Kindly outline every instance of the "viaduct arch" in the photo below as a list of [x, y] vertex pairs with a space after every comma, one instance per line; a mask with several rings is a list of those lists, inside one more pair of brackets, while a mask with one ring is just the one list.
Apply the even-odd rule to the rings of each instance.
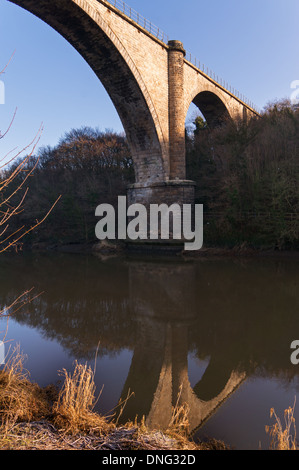
[[186, 180], [185, 143], [185, 121], [188, 109], [192, 102], [199, 107], [211, 125], [217, 124], [224, 116], [249, 118], [257, 114], [252, 108], [187, 60], [185, 51], [181, 42], [172, 40], [166, 42], [147, 28], [124, 13], [118, 6], [124, 3], [117, 0], [37, 0], [8, 0], [34, 14], [61, 34], [83, 57], [101, 81], [115, 106], [124, 127], [134, 162], [136, 181], [128, 190], [129, 203], [137, 202], [146, 204], [163, 202], [170, 203], [193, 203], [195, 183]]

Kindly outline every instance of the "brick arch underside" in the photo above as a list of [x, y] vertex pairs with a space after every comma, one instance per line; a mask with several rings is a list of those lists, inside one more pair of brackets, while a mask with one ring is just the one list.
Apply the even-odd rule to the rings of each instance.
[[54, 29], [70, 43], [80, 54], [90, 66], [105, 88], [115, 106], [124, 128], [132, 155], [134, 163], [136, 182], [149, 183], [153, 181], [163, 181], [164, 173], [161, 139], [158, 135], [157, 128], [158, 127], [150, 110], [150, 100], [138, 71], [124, 49], [120, 40], [115, 35], [111, 29], [88, 0], [27, 0], [8, 0], [20, 6], [41, 19]]
[[217, 95], [212, 92], [208, 91], [199, 92], [193, 100], [193, 102], [198, 108], [201, 112], [205, 118], [209, 127], [216, 127], [227, 120], [230, 119], [230, 115], [225, 105], [221, 99]]

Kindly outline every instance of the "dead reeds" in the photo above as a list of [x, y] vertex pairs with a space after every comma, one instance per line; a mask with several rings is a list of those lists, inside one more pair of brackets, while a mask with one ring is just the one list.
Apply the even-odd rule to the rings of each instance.
[[265, 427], [266, 431], [271, 437], [271, 441], [270, 448], [273, 450], [297, 450], [296, 435], [296, 428], [294, 414], [296, 399], [295, 399], [293, 407], [287, 408], [284, 412], [284, 419], [283, 423], [278, 416], [273, 408], [271, 408], [270, 413], [270, 418], [274, 417], [275, 421], [274, 425]]
[[29, 379], [29, 373], [24, 367], [25, 356], [20, 351], [18, 345], [8, 359], [3, 369], [0, 373], [0, 425], [2, 429], [6, 431], [18, 421], [30, 421], [44, 417], [49, 415], [50, 409], [48, 401], [44, 390], [40, 388], [37, 384], [31, 383]]
[[53, 408], [54, 420], [54, 425], [68, 434], [76, 434], [82, 432], [92, 432], [98, 434], [105, 434], [111, 430], [112, 426], [107, 419], [94, 412], [94, 408], [96, 404], [95, 392], [94, 371], [87, 365], [76, 363], [73, 374], [69, 373], [65, 370], [61, 371], [64, 377], [64, 383], [59, 395], [58, 399]]
[[145, 416], [138, 424], [137, 419], [122, 426], [118, 425], [116, 413], [111, 416], [102, 416], [95, 411], [95, 406], [99, 397], [95, 396], [96, 388], [94, 378], [94, 372], [88, 365], [76, 363], [72, 374], [63, 369], [61, 373], [64, 379], [60, 391], [54, 391], [53, 387], [41, 388], [36, 384], [32, 384], [29, 379], [29, 374], [24, 367], [25, 358], [17, 347], [8, 359], [4, 368], [0, 375], [0, 449], [20, 449], [57, 450], [61, 449], [94, 450], [199, 450], [208, 448], [207, 444], [195, 444], [190, 438], [188, 431], [188, 408], [180, 404], [179, 399], [173, 409], [173, 414], [168, 429], [164, 432], [147, 428]]

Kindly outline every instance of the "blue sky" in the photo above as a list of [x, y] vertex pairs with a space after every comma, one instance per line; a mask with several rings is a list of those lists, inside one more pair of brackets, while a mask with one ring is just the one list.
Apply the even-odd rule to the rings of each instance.
[[[166, 32], [170, 39], [177, 39], [182, 41], [186, 49], [247, 97], [261, 109], [270, 101], [291, 96], [291, 81], [299, 80], [299, 67], [298, 52], [299, 36], [298, 32], [299, 0], [186, 0], [128, 0], [128, 4]], [[2, 79], [5, 85], [5, 104], [0, 104], [0, 131], [4, 131], [16, 107], [18, 108], [16, 117], [9, 135], [1, 141], [0, 157], [16, 146], [20, 149], [31, 141], [42, 123], [45, 127], [39, 145], [54, 145], [65, 132], [84, 125], [106, 129], [122, 131], [121, 123], [107, 93], [90, 68], [76, 51], [57, 33], [44, 23], [29, 13], [5, 0], [0, 0], [0, 70], [15, 50], [14, 57]]]

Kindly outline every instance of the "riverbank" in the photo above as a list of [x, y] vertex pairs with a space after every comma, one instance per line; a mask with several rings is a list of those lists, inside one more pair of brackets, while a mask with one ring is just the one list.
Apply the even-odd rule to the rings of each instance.
[[138, 422], [129, 422], [124, 425], [118, 425], [118, 419], [126, 403], [120, 404], [120, 408], [111, 416], [104, 417], [94, 411], [93, 407], [96, 401], [93, 371], [85, 365], [77, 364], [72, 375], [63, 370], [64, 380], [60, 390], [51, 385], [43, 389], [29, 380], [29, 373], [23, 369], [23, 358], [19, 351], [15, 351], [0, 373], [0, 450], [102, 450], [117, 451], [140, 450], [190, 450], [194, 451], [203, 450], [226, 450], [230, 449], [223, 443], [215, 440], [199, 443], [194, 443], [188, 433], [188, 411], [184, 405], [175, 406], [169, 426], [165, 431], [147, 429], [145, 418]]
[[195, 451], [230, 450], [224, 443], [214, 440], [195, 445], [190, 442], [183, 444], [179, 440], [171, 438], [159, 431], [153, 431], [149, 433], [142, 431], [137, 427], [119, 427], [104, 436], [92, 433], [69, 435], [54, 427], [51, 421], [42, 420], [38, 421], [19, 423], [10, 428], [5, 434], [0, 433], [0, 449], [3, 450], [73, 450], [126, 451], [181, 451], [179, 450]]
[[[45, 451], [71, 450], [120, 452], [125, 451], [168, 451], [223, 451], [233, 450], [223, 442], [215, 439], [195, 443], [188, 431], [188, 408], [184, 405], [176, 405], [168, 428], [164, 431], [147, 429], [144, 417], [140, 422], [129, 422], [121, 426], [117, 424], [117, 415], [106, 417], [100, 415], [92, 410], [95, 399], [93, 393], [95, 389], [92, 369], [78, 363], [72, 376], [64, 371], [65, 379], [60, 391], [51, 385], [43, 389], [29, 380], [28, 373], [23, 371], [22, 358], [18, 352], [9, 362], [0, 373], [0, 450], [32, 450]], [[266, 430], [272, 438], [270, 450], [297, 450], [294, 408], [289, 407], [284, 413], [285, 429], [273, 408], [270, 412], [270, 416], [274, 415], [276, 422], [272, 427], [266, 426]]]
[[222, 258], [264, 258], [287, 259], [299, 259], [299, 251], [293, 250], [259, 249], [250, 247], [246, 244], [232, 247], [222, 247], [212, 246], [204, 247], [197, 251], [185, 251], [182, 244], [148, 243], [137, 242], [133, 243], [103, 241], [98, 243], [76, 244], [77, 243], [70, 244], [49, 246], [45, 244], [39, 244], [33, 245], [30, 249], [24, 250], [31, 252], [57, 252], [79, 254], [96, 254], [106, 256], [112, 255], [137, 254], [164, 255], [183, 258], [201, 260], [199, 259]]

